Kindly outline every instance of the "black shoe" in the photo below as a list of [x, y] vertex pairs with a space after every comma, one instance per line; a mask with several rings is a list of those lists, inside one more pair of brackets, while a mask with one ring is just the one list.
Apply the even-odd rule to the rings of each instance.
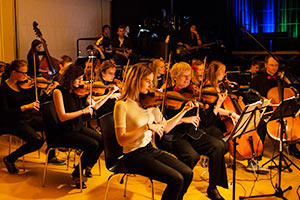
[[66, 161], [65, 160], [61, 160], [56, 157], [52, 157], [54, 158], [48, 159], [48, 164], [63, 165], [67, 164], [66, 163]]
[[298, 159], [300, 159], [300, 153], [298, 149], [297, 148], [297, 147], [293, 148], [289, 148], [289, 155], [290, 155]]
[[90, 170], [85, 170], [85, 175], [87, 178], [91, 178], [93, 176]]
[[[80, 189], [80, 178], [78, 177], [74, 177], [73, 175], [72, 180], [73, 180], [75, 184], [75, 188]], [[86, 183], [85, 185], [84, 181], [81, 182], [82, 186], [82, 190], [83, 189], [87, 188]]]
[[211, 188], [213, 189], [209, 188], [207, 190], [207, 194], [210, 199], [215, 200], [225, 200], [220, 194], [216, 188]]
[[9, 162], [6, 156], [5, 158], [4, 156], [3, 161], [9, 173], [13, 174], [17, 174], [19, 171], [16, 167], [14, 163], [15, 162]]

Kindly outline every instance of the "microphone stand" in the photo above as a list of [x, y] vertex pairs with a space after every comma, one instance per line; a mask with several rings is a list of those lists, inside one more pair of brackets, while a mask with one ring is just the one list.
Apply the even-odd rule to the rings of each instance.
[[[279, 152], [279, 157], [278, 176], [279, 176], [278, 180], [278, 184], [275, 185], [275, 192], [272, 194], [259, 195], [243, 197], [239, 197], [239, 199], [244, 199], [262, 197], [276, 196], [276, 197], [287, 200], [288, 199], [283, 196], [284, 192], [285, 192], [292, 189], [292, 187], [290, 186], [283, 190], [281, 187], [281, 180], [282, 162], [284, 158], [283, 149], [283, 135], [286, 131], [285, 123], [283, 117], [283, 109], [281, 109], [279, 120], [281, 127], [280, 133]], [[242, 30], [249, 36], [273, 58], [279, 63], [280, 63], [278, 58], [277, 58], [260, 43], [245, 27], [241, 27], [241, 31]], [[283, 83], [284, 77], [284, 73], [283, 71], [281, 77], [277, 79], [277, 81], [279, 96], [280, 102], [283, 102], [284, 98], [284, 90]]]

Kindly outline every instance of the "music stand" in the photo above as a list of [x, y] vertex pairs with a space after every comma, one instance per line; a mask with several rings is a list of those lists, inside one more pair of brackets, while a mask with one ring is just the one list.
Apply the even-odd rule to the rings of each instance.
[[294, 96], [281, 102], [276, 110], [275, 110], [270, 119], [271, 120], [279, 119], [281, 125], [284, 124], [281, 128], [280, 136], [279, 141], [280, 142], [279, 147], [279, 154], [264, 164], [261, 166], [263, 166], [271, 161], [272, 161], [276, 164], [273, 160], [277, 157], [279, 156], [279, 164], [278, 169], [279, 173], [279, 178], [278, 185], [276, 184], [275, 192], [272, 194], [259, 195], [244, 197], [240, 197], [240, 199], [245, 199], [251, 198], [264, 197], [275, 196], [284, 199], [288, 199], [283, 196], [283, 193], [287, 191], [293, 189], [291, 188], [293, 187], [289, 186], [284, 190], [281, 189], [281, 177], [282, 165], [282, 161], [284, 161], [288, 167], [291, 165], [287, 165], [286, 160], [284, 159], [286, 159], [292, 164], [299, 170], [300, 170], [290, 159], [283, 154], [283, 136], [286, 132], [286, 130], [285, 123], [282, 123], [283, 117], [293, 116], [298, 112], [299, 108], [299, 106], [297, 106], [297, 102]]
[[[299, 112], [299, 108], [300, 106], [297, 102], [297, 100], [295, 97], [291, 97], [291, 98], [286, 99], [280, 103], [278, 107], [273, 113], [271, 117], [268, 121], [276, 120], [279, 119], [278, 122], [279, 124], [280, 122], [280, 118], [282, 114], [282, 117], [293, 117]], [[293, 165], [300, 171], [300, 168], [294, 163], [284, 154], [282, 153], [282, 160], [285, 164], [287, 166], [280, 170], [282, 171], [288, 168], [289, 172], [292, 172], [292, 169], [290, 169], [290, 166]], [[286, 132], [286, 126], [283, 126], [282, 140], [280, 140], [280, 137], [278, 138], [274, 136], [269, 136], [272, 138], [280, 141], [280, 143], [284, 142], [288, 142]], [[268, 161], [261, 166], [263, 166], [269, 163], [269, 162], [273, 162], [275, 166], [276, 169], [279, 166], [273, 161], [281, 154], [279, 153], [279, 154], [275, 156]], [[282, 151], [282, 147], [281, 145], [279, 152]], [[273, 166], [269, 166], [269, 168], [273, 168]], [[287, 159], [290, 163], [290, 164], [287, 163]]]
[[240, 117], [237, 123], [233, 129], [229, 136], [228, 136], [223, 140], [226, 142], [230, 139], [232, 139], [234, 144], [234, 150], [233, 167], [232, 165], [233, 171], [233, 200], [235, 200], [235, 190], [236, 170], [236, 148], [237, 144], [236, 139], [237, 137], [241, 137], [242, 134], [250, 132], [256, 129], [266, 109], [270, 102], [271, 101], [267, 99], [263, 99], [265, 100], [255, 102], [255, 103], [247, 105], [244, 109], [240, 116]]

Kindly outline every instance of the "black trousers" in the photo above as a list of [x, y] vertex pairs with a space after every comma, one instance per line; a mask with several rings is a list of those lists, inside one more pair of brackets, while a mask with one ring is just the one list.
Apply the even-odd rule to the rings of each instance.
[[188, 188], [192, 180], [193, 174], [192, 170], [182, 162], [170, 155], [160, 150], [155, 148], [149, 143], [146, 147], [140, 148], [136, 150], [125, 155], [124, 162], [127, 169], [132, 173], [139, 174], [150, 178], [168, 184], [162, 196], [162, 200], [178, 200], [182, 199]]
[[41, 131], [45, 130], [44, 128], [44, 124], [41, 116], [31, 116], [33, 117], [29, 120], [23, 121], [17, 121], [10, 124], [5, 125], [4, 124], [2, 128], [8, 133], [12, 135], [14, 135], [22, 139], [25, 143], [9, 155], [8, 154], [7, 158], [9, 162], [14, 162], [20, 157], [24, 156], [24, 155], [35, 151], [41, 148], [44, 142], [43, 138], [35, 132], [37, 131]]
[[[103, 144], [102, 137], [99, 133], [89, 128], [83, 127], [81, 130], [77, 131], [61, 131], [57, 137], [56, 138], [54, 144], [60, 147], [72, 148], [76, 148], [80, 149], [84, 152], [81, 158], [81, 161], [82, 169], [85, 169], [87, 167], [93, 167], [97, 161], [104, 148]], [[73, 175], [78, 176], [79, 176], [79, 170], [78, 165], [75, 170]]]
[[[192, 139], [186, 135], [182, 137], [174, 137], [170, 140], [165, 140], [160, 142], [159, 147], [175, 155], [178, 159], [182, 161], [192, 169], [193, 169], [199, 160], [201, 155], [205, 155], [209, 157], [209, 186], [214, 187], [218, 185], [228, 189], [227, 175], [225, 163], [224, 155], [228, 150], [228, 144], [224, 142], [220, 139], [216, 137], [219, 133], [206, 133], [208, 134], [203, 134], [201, 138], [197, 140]], [[211, 128], [206, 130], [206, 132], [213, 131], [220, 131], [216, 128]]]

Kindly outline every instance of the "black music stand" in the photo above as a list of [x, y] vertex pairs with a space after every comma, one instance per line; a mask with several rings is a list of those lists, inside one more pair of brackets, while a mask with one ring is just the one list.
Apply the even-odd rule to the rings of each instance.
[[[276, 184], [275, 192], [272, 194], [259, 195], [244, 197], [240, 197], [240, 199], [246, 199], [251, 198], [264, 197], [275, 196], [284, 199], [288, 199], [283, 196], [283, 193], [287, 191], [293, 189], [291, 188], [293, 187], [289, 186], [284, 190], [281, 189], [281, 177], [282, 165], [282, 161], [284, 161], [287, 166], [286, 168], [288, 168], [292, 163], [299, 171], [300, 169], [300, 168], [293, 163], [290, 159], [283, 154], [283, 135], [286, 135], [286, 130], [285, 123], [282, 123], [283, 117], [294, 116], [298, 112], [299, 108], [299, 107], [295, 98], [293, 97], [288, 99], [281, 102], [278, 107], [274, 112], [269, 120], [271, 120], [280, 119], [278, 120], [281, 125], [283, 124], [283, 126], [281, 126], [280, 138], [279, 143], [280, 141], [279, 148], [279, 154], [267, 162], [262, 165], [263, 166], [272, 161], [276, 164], [273, 160], [279, 156], [279, 163], [278, 167], [279, 175], [279, 179], [278, 184]], [[288, 160], [291, 164], [287, 164], [286, 160]]]
[[241, 114], [239, 119], [237, 123], [230, 134], [230, 135], [225, 138], [225, 142], [229, 140], [230, 139], [232, 139], [234, 143], [234, 152], [233, 167], [232, 165], [233, 171], [233, 200], [235, 200], [235, 190], [236, 170], [236, 148], [237, 144], [236, 139], [237, 137], [241, 137], [243, 133], [244, 134], [250, 132], [256, 129], [268, 105], [270, 102], [270, 100], [266, 99], [265, 100], [259, 101], [252, 104], [250, 104], [246, 106]]
[[[278, 123], [280, 123], [280, 118], [282, 113], [282, 117], [294, 117], [297, 112], [299, 112], [299, 103], [298, 105], [297, 100], [294, 96], [290, 98], [285, 100], [281, 102], [279, 106], [273, 113], [271, 117], [268, 121], [277, 120]], [[282, 147], [279, 147], [279, 154], [278, 154], [262, 165], [263, 166], [269, 163], [269, 162], [273, 162], [275, 166], [269, 166], [269, 168], [276, 168], [280, 167], [273, 161], [279, 156], [280, 156], [280, 152], [282, 155], [282, 161], [285, 163], [286, 167], [281, 166], [281, 171], [283, 171], [286, 169], [288, 169], [290, 173], [292, 170], [289, 166], [294, 165], [300, 172], [300, 168], [287, 157], [282, 151]], [[286, 128], [285, 123], [284, 123], [282, 135], [282, 139], [273, 137], [272, 138], [280, 141], [280, 143], [284, 142], [288, 142], [286, 132]], [[287, 161], [291, 162], [290, 163], [289, 165]]]

